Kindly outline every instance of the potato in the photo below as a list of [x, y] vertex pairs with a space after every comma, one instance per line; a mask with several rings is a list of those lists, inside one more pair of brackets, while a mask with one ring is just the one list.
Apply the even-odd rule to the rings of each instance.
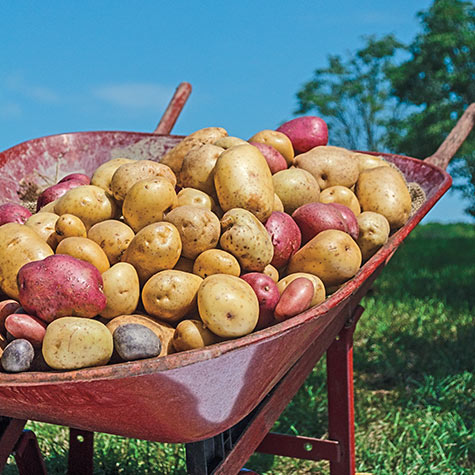
[[328, 128], [326, 122], [321, 118], [313, 116], [301, 116], [284, 123], [276, 130], [283, 133], [289, 138], [296, 153], [303, 153], [308, 151], [317, 146], [327, 145], [328, 139]]
[[5, 300], [0, 300], [0, 334], [4, 334], [5, 330], [5, 326], [4, 324], [5, 320], [10, 314], [14, 314], [20, 307], [19, 301], [12, 299], [7, 299]]
[[55, 224], [55, 230], [56, 238], [58, 243], [63, 239], [69, 237], [87, 237], [87, 231], [85, 226], [83, 222], [78, 217], [71, 214], [64, 214], [58, 218]]
[[44, 206], [40, 208], [39, 212], [49, 212], [54, 213], [54, 208], [56, 204], [57, 200], [53, 200], [55, 201], [50, 202]]
[[173, 209], [166, 215], [165, 221], [172, 223], [177, 229], [180, 235], [182, 246], [182, 256], [190, 259], [194, 259], [201, 253], [209, 249], [215, 248], [218, 243], [221, 229], [219, 220], [215, 214], [204, 208], [187, 205]]
[[274, 206], [274, 188], [271, 173], [266, 161], [260, 151], [256, 147], [247, 144], [235, 146], [223, 152], [217, 160], [214, 173], [214, 181], [219, 204], [225, 212], [234, 208], [242, 208], [251, 212], [263, 223], [270, 215]]
[[280, 171], [273, 175], [273, 181], [275, 192], [279, 197], [286, 213], [291, 214], [298, 208], [304, 204], [319, 201], [320, 189], [316, 179], [308, 172], [302, 169], [294, 168]]
[[146, 326], [154, 332], [161, 341], [161, 353], [157, 356], [164, 356], [175, 352], [174, 348], [172, 344], [172, 340], [175, 330], [172, 326], [164, 322], [159, 321], [149, 316], [138, 314], [133, 314], [131, 315], [123, 315], [116, 317], [109, 321], [106, 325], [109, 331], [113, 334], [116, 328], [122, 325], [130, 323], [137, 323]]
[[298, 272], [289, 274], [280, 280], [277, 284], [280, 293], [282, 294], [288, 285], [294, 280], [300, 277], [304, 277], [308, 279], [313, 283], [314, 287], [314, 292], [313, 297], [310, 303], [310, 307], [317, 305], [324, 301], [326, 298], [326, 292], [325, 287], [321, 279], [317, 276], [312, 274], [302, 272]]
[[11, 222], [15, 222], [20, 224], [24, 224], [25, 222], [32, 214], [27, 208], [21, 205], [14, 203], [6, 203], [0, 205], [0, 226], [7, 223]]
[[33, 261], [41, 260], [53, 254], [51, 247], [43, 240], [38, 235], [35, 231], [27, 226], [17, 223], [6, 223], [0, 227], [0, 287], [1, 291], [11, 298], [17, 300], [19, 299], [19, 291], [17, 283], [17, 274], [19, 270], [23, 265]]
[[327, 188], [321, 191], [320, 196], [320, 202], [325, 203], [338, 203], [348, 207], [352, 211], [356, 217], [360, 214], [361, 210], [359, 202], [355, 194], [348, 188], [340, 185], [336, 185]]
[[199, 313], [203, 322], [214, 334], [226, 338], [232, 338], [247, 335], [253, 331], [258, 321], [259, 313], [259, 305], [257, 297], [251, 286], [241, 278], [229, 275], [215, 274], [204, 279], [199, 288], [197, 297]]
[[93, 265], [102, 273], [110, 268], [110, 264], [106, 254], [97, 243], [90, 239], [82, 237], [70, 237], [62, 240], [58, 245], [56, 249], [56, 254], [68, 255], [87, 262]]
[[215, 343], [220, 339], [208, 329], [207, 329], [203, 322], [196, 320], [182, 320], [177, 326], [172, 340], [174, 348], [177, 352], [201, 348]]
[[136, 232], [148, 225], [157, 222], [162, 221], [163, 214], [170, 209], [176, 204], [177, 198], [174, 187], [170, 181], [162, 177], [156, 177], [138, 181], [128, 191], [123, 202], [122, 211], [126, 223]]
[[25, 339], [16, 339], [11, 342], [5, 347], [1, 356], [1, 364], [3, 369], [8, 372], [14, 373], [28, 371], [30, 368], [34, 358], [34, 349], [30, 342]]
[[238, 260], [230, 253], [220, 249], [209, 249], [198, 255], [193, 264], [193, 273], [198, 275], [203, 278], [215, 274], [225, 274], [239, 276], [241, 272], [241, 269]]
[[185, 155], [191, 150], [196, 147], [199, 147], [206, 144], [214, 144], [219, 138], [227, 136], [227, 132], [224, 128], [216, 127], [208, 127], [196, 131], [186, 137], [172, 149], [165, 154], [161, 159], [161, 163], [169, 166], [176, 174], [180, 173]]
[[5, 327], [9, 335], [16, 339], [24, 338], [28, 341], [36, 348], [41, 348], [46, 329], [46, 323], [37, 317], [31, 315], [19, 313], [14, 313], [5, 318]]
[[106, 191], [99, 187], [92, 185], [83, 185], [72, 189], [67, 192], [57, 200], [54, 208], [54, 212], [59, 215], [68, 214], [74, 215], [81, 219], [87, 229], [99, 222], [118, 217], [120, 211], [112, 197]]
[[130, 243], [122, 257], [122, 262], [127, 262], [133, 265], [137, 271], [141, 284], [143, 284], [154, 274], [162, 270], [171, 269], [175, 266], [181, 254], [182, 249], [182, 245], [179, 233], [177, 229], [173, 224], [166, 222], [157, 222], [149, 225], [140, 230], [135, 236]]
[[291, 142], [289, 138], [281, 132], [267, 129], [259, 132], [252, 136], [247, 142], [254, 142], [263, 143], [271, 146], [275, 148], [285, 159], [288, 165], [292, 165], [294, 157], [294, 150]]
[[386, 243], [388, 239], [390, 231], [390, 226], [388, 220], [381, 214], [369, 211], [361, 213], [358, 217], [359, 235], [356, 242], [360, 248], [362, 255], [364, 261], [368, 259], [374, 255], [380, 247]]
[[314, 287], [312, 281], [304, 277], [299, 277], [292, 281], [285, 289], [281, 295], [274, 312], [274, 316], [277, 321], [283, 321], [307, 310], [310, 306], [314, 293]]
[[254, 142], [248, 142], [252, 145], [259, 149], [259, 150], [265, 158], [271, 172], [273, 175], [279, 171], [284, 170], [288, 168], [287, 163], [285, 159], [281, 153], [273, 147], [264, 143]]
[[354, 153], [353, 156], [357, 159], [359, 167], [359, 171], [361, 172], [364, 170], [374, 168], [381, 166], [389, 166], [389, 163], [382, 159], [381, 157], [363, 153]]
[[58, 183], [47, 188], [40, 194], [37, 200], [37, 205], [36, 207], [37, 211], [45, 207], [48, 203], [58, 200], [62, 196], [68, 191], [76, 187], [84, 185], [84, 182], [81, 180], [70, 180], [64, 182]]
[[37, 316], [46, 322], [50, 322], [57, 318], [65, 316], [77, 316], [90, 318], [99, 314], [106, 307], [106, 298], [103, 291], [103, 281], [101, 275], [96, 267], [85, 261], [66, 255], [53, 255], [43, 259], [25, 264], [18, 273], [19, 301], [26, 312]]
[[87, 237], [97, 243], [105, 253], [111, 265], [118, 263], [135, 235], [132, 229], [126, 224], [117, 220], [106, 220], [92, 226], [87, 233]]
[[391, 229], [396, 229], [402, 226], [408, 221], [411, 211], [411, 197], [407, 186], [399, 171], [391, 167], [379, 167], [365, 170], [361, 173], [356, 186], [356, 195], [363, 211], [372, 211], [381, 214], [386, 217], [390, 225]]
[[200, 207], [205, 208], [212, 211], [216, 208], [216, 204], [211, 196], [210, 196], [204, 192], [194, 188], [182, 188], [177, 195], [177, 200], [174, 207], [178, 207], [187, 205]]
[[152, 316], [168, 322], [177, 322], [186, 316], [196, 312], [196, 294], [203, 279], [197, 275], [175, 270], [166, 270], [157, 273], [150, 278], [143, 287], [142, 294], [142, 302], [147, 313]]
[[78, 181], [82, 183], [80, 184], [86, 185], [90, 184], [90, 180], [91, 181], [89, 176], [83, 173], [71, 173], [61, 178], [58, 183], [61, 183], [69, 181]]
[[108, 363], [111, 357], [113, 349], [113, 338], [106, 326], [99, 321], [77, 317], [66, 317], [68, 316], [56, 320], [49, 324], [43, 341], [42, 352], [44, 358], [46, 362], [51, 368], [61, 370], [68, 370], [94, 366], [104, 365]]
[[236, 145], [246, 144], [246, 141], [240, 138], [232, 136], [226, 136], [220, 138], [215, 142], [214, 143], [215, 146], [218, 146], [224, 149], [228, 149]]
[[235, 208], [225, 213], [221, 220], [222, 234], [220, 240], [220, 245], [222, 249], [228, 251], [236, 257], [240, 264], [242, 270], [261, 272], [272, 261], [274, 249], [271, 238], [263, 224], [251, 213], [245, 209]]
[[55, 227], [56, 223], [59, 218], [58, 214], [47, 212], [38, 212], [27, 219], [24, 225], [28, 226], [38, 233], [39, 237], [45, 241], [53, 249], [55, 249], [59, 241], [55, 231]]
[[287, 269], [288, 273], [302, 272], [314, 274], [320, 278], [326, 287], [338, 285], [343, 283], [351, 278], [356, 274], [360, 267], [362, 259], [361, 252], [355, 241], [345, 232], [339, 230], [329, 229], [319, 233], [291, 257]]
[[134, 322], [118, 326], [113, 333], [114, 348], [117, 352], [122, 360], [126, 361], [130, 361], [147, 358], [155, 357], [159, 355], [161, 351], [161, 342], [157, 335], [150, 329], [146, 326]]
[[182, 166], [179, 177], [179, 182], [184, 188], [188, 187], [200, 190], [211, 196], [216, 196], [214, 181], [214, 168], [218, 158], [225, 149], [209, 143], [205, 145], [191, 149], [184, 157]]
[[273, 265], [269, 264], [264, 268], [263, 273], [269, 276], [273, 281], [277, 283], [279, 280], [279, 272]]
[[124, 199], [128, 192], [136, 182], [146, 179], [160, 177], [167, 179], [174, 188], [177, 182], [176, 177], [172, 170], [167, 165], [149, 160], [140, 160], [121, 165], [113, 174], [110, 185], [114, 197], [120, 204]]
[[102, 317], [110, 319], [120, 315], [131, 314], [136, 310], [140, 297], [140, 290], [139, 279], [136, 270], [131, 264], [118, 262], [102, 274], [103, 282], [103, 289], [107, 303], [105, 308], [99, 313]]
[[278, 195], [275, 192], [274, 194], [274, 202], [273, 211], [284, 212], [284, 207], [282, 202]]
[[121, 165], [134, 162], [134, 160], [127, 158], [114, 158], [100, 165], [94, 172], [91, 178], [91, 184], [100, 187], [106, 191], [111, 195], [113, 194], [111, 187], [111, 183], [112, 177], [115, 172]]
[[295, 161], [295, 166], [308, 171], [314, 176], [318, 183], [321, 190], [332, 186], [339, 185], [351, 188], [357, 181], [359, 174], [359, 166], [358, 161], [349, 150], [340, 147], [328, 146], [318, 146], [305, 153], [296, 156]]

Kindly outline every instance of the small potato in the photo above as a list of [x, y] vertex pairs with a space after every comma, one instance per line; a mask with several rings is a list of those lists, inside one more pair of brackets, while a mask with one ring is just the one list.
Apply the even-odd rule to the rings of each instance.
[[297, 168], [288, 168], [290, 169], [280, 171], [273, 175], [273, 181], [275, 193], [279, 196], [286, 213], [291, 214], [298, 208], [304, 204], [319, 201], [320, 192], [320, 188], [316, 180], [308, 171]]
[[36, 348], [40, 348], [46, 331], [46, 323], [37, 317], [26, 314], [17, 314], [15, 313], [8, 316], [5, 321], [5, 327], [9, 334], [16, 339], [22, 338], [28, 341]]
[[120, 211], [112, 197], [106, 191], [99, 187], [92, 185], [83, 185], [74, 188], [68, 191], [58, 199], [54, 208], [55, 213], [59, 215], [68, 214], [72, 214], [80, 218], [86, 227], [88, 229], [95, 224], [102, 221], [118, 217]]
[[122, 257], [122, 261], [132, 264], [137, 270], [141, 284], [143, 284], [154, 274], [162, 270], [171, 269], [176, 265], [181, 254], [182, 246], [180, 235], [177, 229], [173, 224], [166, 222], [157, 222], [149, 225], [139, 231], [130, 243]]
[[353, 156], [357, 159], [359, 167], [359, 171], [361, 172], [364, 170], [374, 168], [381, 166], [389, 166], [389, 163], [382, 159], [381, 157], [368, 154], [360, 153], [354, 153]]
[[30, 368], [34, 358], [34, 349], [30, 342], [24, 339], [16, 339], [9, 343], [5, 348], [1, 357], [1, 365], [5, 371], [13, 373], [28, 371]]
[[135, 323], [129, 323], [118, 326], [113, 333], [114, 347], [123, 361], [131, 361], [140, 359], [156, 357], [161, 353], [161, 341], [153, 331], [147, 327], [143, 325]]
[[278, 271], [273, 265], [269, 264], [264, 268], [263, 273], [269, 276], [273, 281], [277, 283], [279, 280], [279, 273]]
[[215, 274], [222, 274], [233, 275], [239, 277], [241, 270], [238, 260], [230, 253], [220, 249], [211, 249], [203, 252], [195, 259], [193, 266], [193, 273], [198, 275], [203, 278]]
[[218, 146], [224, 149], [228, 149], [236, 145], [246, 144], [246, 141], [240, 138], [232, 136], [226, 136], [220, 138], [215, 142], [214, 143], [215, 146]]
[[205, 208], [211, 211], [215, 210], [216, 204], [212, 197], [200, 190], [193, 188], [182, 188], [177, 195], [177, 201], [174, 207], [178, 207], [187, 205], [200, 207]]
[[280, 299], [275, 308], [274, 316], [277, 321], [283, 321], [307, 310], [310, 306], [314, 293], [314, 289], [312, 281], [304, 277], [299, 277], [291, 282], [285, 289], [283, 293], [281, 294]]
[[90, 239], [81, 237], [70, 237], [62, 240], [58, 245], [56, 249], [56, 254], [61, 254], [68, 255], [87, 262], [95, 266], [101, 274], [111, 267], [110, 266], [107, 256], [100, 246], [97, 243]]
[[47, 327], [45, 336], [43, 342], [42, 350], [43, 356], [46, 362], [51, 368], [61, 370], [68, 370], [94, 366], [104, 365], [108, 363], [112, 355], [113, 349], [113, 339], [111, 334], [105, 325], [98, 321], [79, 317], [62, 317], [50, 323]]
[[135, 235], [132, 229], [126, 224], [117, 220], [106, 220], [92, 226], [88, 232], [87, 237], [97, 243], [103, 250], [107, 256], [111, 265], [118, 263]]
[[175, 270], [165, 270], [153, 275], [145, 284], [142, 291], [142, 302], [147, 313], [152, 316], [168, 322], [177, 322], [187, 315], [196, 312], [196, 294], [203, 279], [197, 275]]
[[5, 203], [0, 205], [0, 226], [9, 222], [14, 222], [24, 224], [26, 221], [32, 214], [27, 208], [21, 205], [14, 203]]
[[120, 203], [124, 201], [125, 197], [134, 184], [141, 180], [160, 177], [167, 179], [174, 188], [177, 182], [176, 177], [172, 170], [167, 165], [149, 160], [140, 160], [122, 165], [115, 171], [112, 177], [110, 187], [112, 191], [114, 198]]
[[140, 297], [140, 290], [139, 279], [136, 270], [131, 264], [118, 262], [102, 274], [103, 282], [103, 289], [107, 303], [105, 309], [101, 311], [100, 315], [105, 318], [110, 319], [120, 315], [131, 314], [136, 310]]
[[263, 143], [269, 145], [273, 147], [279, 152], [280, 152], [285, 159], [288, 165], [292, 165], [295, 153], [293, 148], [292, 143], [288, 137], [284, 133], [272, 130], [267, 130], [267, 129], [259, 132], [252, 136], [247, 142], [254, 142]]
[[125, 221], [135, 232], [152, 223], [161, 221], [165, 212], [175, 206], [177, 198], [174, 186], [166, 178], [160, 177], [155, 177], [141, 180], [135, 183], [128, 191], [123, 202], [122, 211]]
[[203, 280], [198, 291], [198, 306], [201, 319], [208, 329], [220, 337], [231, 338], [247, 335], [255, 329], [259, 316], [259, 304], [257, 296], [251, 286], [241, 278], [229, 275], [217, 274], [210, 276]]
[[87, 237], [87, 231], [85, 226], [83, 222], [78, 217], [71, 214], [64, 214], [58, 218], [55, 224], [55, 228], [56, 238], [58, 243], [63, 239], [69, 237]]
[[369, 211], [361, 213], [358, 217], [359, 233], [357, 241], [356, 241], [361, 250], [363, 260], [367, 260], [375, 254], [379, 248], [387, 242], [390, 231], [390, 226], [388, 220], [381, 214]]
[[206, 250], [215, 248], [218, 243], [221, 229], [220, 222], [216, 215], [207, 209], [188, 205], [175, 208], [166, 215], [165, 221], [172, 223], [177, 229], [180, 235], [182, 246], [182, 256], [191, 259], [195, 259], [198, 255]]
[[177, 326], [173, 338], [173, 346], [177, 352], [190, 350], [204, 347], [215, 343], [218, 341], [218, 337], [206, 328], [206, 326], [200, 320], [182, 320]]
[[24, 225], [28, 226], [37, 232], [41, 239], [42, 239], [54, 250], [59, 242], [55, 232], [55, 227], [56, 223], [59, 218], [58, 214], [47, 212], [38, 212], [27, 219]]
[[355, 194], [349, 188], [339, 185], [329, 187], [321, 191], [320, 196], [320, 202], [325, 203], [339, 203], [349, 208], [353, 212], [356, 217], [361, 213], [361, 208], [358, 200]]
[[115, 172], [120, 166], [124, 164], [133, 162], [134, 160], [127, 158], [114, 158], [104, 163], [97, 168], [94, 172], [91, 178], [91, 184], [102, 188], [106, 191], [111, 195], [113, 195], [112, 190], [110, 185], [111, 183], [112, 177]]
[[277, 284], [279, 290], [281, 294], [283, 293], [286, 288], [291, 282], [300, 277], [304, 277], [308, 279], [313, 283], [314, 287], [314, 294], [312, 299], [310, 303], [310, 307], [317, 305], [324, 301], [326, 297], [326, 292], [325, 287], [321, 279], [315, 275], [307, 273], [301, 272], [296, 273], [292, 273], [281, 279]]

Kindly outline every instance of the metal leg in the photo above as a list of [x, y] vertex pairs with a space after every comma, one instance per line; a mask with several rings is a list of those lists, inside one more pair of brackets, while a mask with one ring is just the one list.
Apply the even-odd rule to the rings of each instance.
[[9, 456], [13, 451], [22, 434], [25, 425], [27, 421], [0, 416], [0, 471], [3, 470]]
[[70, 428], [70, 437], [69, 439], [70, 443], [68, 461], [68, 475], [92, 475], [93, 471], [94, 433], [77, 429]]
[[46, 475], [47, 473], [45, 463], [39, 448], [36, 436], [31, 430], [24, 430], [14, 449], [14, 454], [17, 467], [20, 475]]

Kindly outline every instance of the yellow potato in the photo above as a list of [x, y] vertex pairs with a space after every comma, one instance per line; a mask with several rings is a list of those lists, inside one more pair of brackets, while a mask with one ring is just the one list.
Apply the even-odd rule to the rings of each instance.
[[191, 259], [195, 259], [198, 255], [206, 250], [215, 248], [218, 243], [221, 229], [219, 220], [216, 215], [207, 209], [188, 205], [175, 208], [166, 215], [165, 221], [172, 223], [177, 229], [180, 235], [182, 246], [182, 256]]
[[249, 139], [248, 142], [253, 142], [262, 143], [273, 147], [282, 154], [286, 161], [288, 166], [292, 165], [294, 157], [294, 150], [292, 144], [290, 140], [286, 135], [281, 132], [266, 129], [259, 132]]
[[0, 226], [0, 290], [12, 299], [19, 300], [19, 290], [17, 284], [17, 275], [20, 268], [29, 262], [41, 260], [53, 254], [51, 247], [42, 239], [38, 235], [34, 230], [27, 226], [17, 223], [7, 223]]
[[277, 269], [273, 266], [270, 264], [264, 268], [263, 273], [271, 277], [274, 282], [278, 282], [279, 278], [279, 273]]
[[54, 213], [54, 208], [56, 204], [57, 200], [55, 200], [50, 202], [41, 208], [40, 208], [39, 212], [49, 212]]
[[119, 262], [111, 267], [102, 274], [103, 282], [103, 289], [107, 302], [105, 309], [99, 314], [103, 317], [109, 319], [126, 314], [131, 314], [136, 310], [140, 296], [140, 288], [138, 276], [136, 270], [131, 264]]
[[284, 207], [282, 202], [277, 193], [274, 193], [274, 204], [273, 211], [277, 211], [284, 212]]
[[404, 225], [410, 217], [412, 200], [407, 186], [399, 171], [391, 167], [384, 166], [365, 170], [361, 173], [356, 186], [356, 195], [363, 211], [372, 211], [381, 214], [386, 217], [390, 225], [391, 229], [397, 229]]
[[39, 212], [29, 217], [25, 223], [28, 226], [38, 233], [39, 237], [45, 241], [53, 249], [55, 249], [58, 243], [58, 238], [55, 232], [55, 226], [57, 221], [59, 217], [57, 214], [49, 212]]
[[78, 317], [62, 317], [50, 323], [47, 327], [42, 346], [42, 353], [46, 362], [51, 368], [59, 370], [68, 370], [107, 364], [112, 356], [113, 348], [113, 340], [112, 335], [104, 324], [96, 320]]
[[359, 174], [359, 162], [354, 156], [352, 152], [344, 148], [331, 146], [317, 146], [307, 152], [297, 155], [295, 159], [295, 166], [308, 171], [314, 176], [322, 190], [331, 186], [339, 185], [351, 188], [357, 181]]
[[143, 284], [154, 274], [162, 270], [171, 269], [176, 265], [181, 254], [182, 246], [179, 232], [173, 224], [166, 222], [157, 222], [149, 225], [139, 231], [132, 240], [126, 250], [122, 257], [122, 262], [127, 262], [133, 265], [138, 273], [141, 284]]
[[203, 279], [197, 275], [181, 271], [173, 270], [164, 270], [153, 275], [145, 284], [142, 291], [142, 302], [147, 313], [152, 316], [168, 322], [176, 322], [187, 316], [196, 312], [196, 295], [199, 287]]
[[356, 242], [360, 248], [362, 254], [363, 260], [367, 260], [375, 254], [379, 248], [387, 242], [390, 232], [390, 226], [388, 220], [381, 214], [369, 211], [361, 213], [358, 217], [359, 235]]
[[256, 327], [259, 315], [259, 305], [257, 297], [251, 286], [241, 278], [223, 274], [214, 274], [204, 279], [199, 288], [197, 297], [199, 313], [202, 321], [210, 331], [219, 336], [226, 338], [240, 337], [251, 333]]
[[138, 181], [128, 191], [123, 202], [122, 211], [125, 221], [135, 232], [152, 223], [162, 221], [163, 214], [175, 205], [177, 198], [174, 186], [166, 178], [160, 177], [156, 177]]
[[54, 210], [57, 215], [70, 214], [79, 217], [86, 227], [88, 229], [95, 224], [102, 221], [118, 217], [120, 212], [113, 198], [102, 188], [92, 185], [82, 185], [69, 190], [57, 200]]
[[220, 240], [220, 245], [222, 249], [228, 251], [236, 257], [240, 264], [243, 270], [261, 272], [272, 261], [274, 250], [271, 238], [265, 227], [253, 214], [246, 210], [238, 208], [235, 208], [225, 213], [221, 220], [222, 234]]
[[121, 261], [122, 256], [132, 240], [135, 236], [135, 234], [129, 226], [121, 221], [115, 220], [106, 220], [92, 226], [87, 233], [87, 237], [97, 243], [103, 250], [107, 256], [111, 266]]
[[220, 138], [228, 135], [226, 130], [224, 128], [216, 127], [208, 127], [196, 131], [186, 137], [172, 149], [165, 154], [161, 159], [161, 163], [169, 166], [176, 174], [180, 173], [185, 155], [191, 150], [196, 147], [200, 147], [206, 144], [212, 144]]
[[191, 149], [184, 157], [179, 177], [181, 186], [193, 188], [202, 191], [211, 196], [216, 196], [214, 181], [214, 168], [218, 158], [225, 149], [209, 143], [201, 146]]
[[308, 279], [313, 282], [314, 288], [314, 295], [310, 304], [311, 308], [312, 307], [319, 304], [325, 300], [326, 296], [326, 292], [324, 284], [318, 276], [312, 274], [300, 272], [289, 274], [276, 283], [280, 294], [282, 294], [286, 287], [294, 280], [300, 277], [304, 277]]
[[325, 203], [338, 203], [348, 207], [355, 215], [357, 217], [361, 212], [360, 204], [356, 196], [353, 191], [346, 187], [337, 185], [326, 188], [320, 192], [320, 202]]
[[359, 167], [360, 172], [367, 169], [375, 168], [381, 166], [389, 166], [388, 162], [382, 159], [381, 157], [363, 153], [354, 153], [353, 156], [357, 159]]
[[319, 201], [320, 193], [320, 188], [315, 178], [308, 172], [302, 169], [294, 168], [291, 168], [277, 172], [273, 176], [273, 180], [275, 192], [281, 200], [286, 213], [291, 214], [299, 207], [307, 203]]
[[69, 237], [87, 237], [87, 231], [85, 226], [81, 219], [71, 214], [62, 214], [58, 219], [55, 224], [55, 228], [56, 238], [58, 243], [63, 239]]
[[90, 239], [82, 237], [70, 237], [62, 240], [58, 245], [56, 249], [56, 254], [65, 254], [90, 263], [96, 267], [101, 274], [111, 267], [106, 254], [97, 243]]
[[114, 173], [112, 177], [110, 187], [114, 197], [120, 204], [125, 198], [125, 197], [134, 184], [141, 180], [160, 177], [167, 179], [172, 185], [174, 188], [177, 182], [176, 177], [172, 170], [167, 165], [149, 160], [139, 160], [121, 165]]
[[272, 175], [265, 159], [261, 152], [255, 147], [246, 144], [235, 146], [223, 152], [217, 160], [214, 173], [214, 181], [219, 204], [225, 212], [234, 208], [243, 208], [254, 214], [261, 222], [265, 222], [272, 212], [274, 207], [274, 189]]
[[182, 320], [177, 326], [173, 338], [173, 345], [176, 351], [185, 351], [204, 347], [215, 343], [218, 341], [218, 337], [208, 330], [202, 322], [198, 320]]
[[194, 188], [182, 188], [177, 195], [177, 199], [176, 203], [174, 207], [189, 205], [194, 206], [205, 208], [212, 211], [217, 207], [212, 197], [204, 192]]
[[120, 166], [124, 164], [133, 162], [134, 160], [127, 158], [116, 158], [108, 161], [99, 166], [94, 172], [91, 178], [91, 185], [99, 186], [112, 195], [111, 183], [112, 177], [115, 172]]
[[240, 138], [232, 136], [226, 136], [217, 140], [213, 145], [218, 146], [224, 149], [227, 149], [232, 147], [236, 145], [239, 145], [247, 143], [246, 141]]
[[323, 231], [318, 234], [292, 256], [287, 267], [287, 272], [290, 274], [298, 272], [303, 272], [313, 274], [319, 277], [327, 288], [333, 286], [341, 284], [354, 276], [360, 268], [362, 260], [361, 252], [355, 241], [346, 232], [331, 229]]
[[198, 275], [203, 278], [215, 274], [225, 274], [239, 276], [241, 272], [240, 266], [238, 260], [230, 253], [220, 249], [211, 249], [205, 251], [198, 255], [193, 264], [193, 273]]

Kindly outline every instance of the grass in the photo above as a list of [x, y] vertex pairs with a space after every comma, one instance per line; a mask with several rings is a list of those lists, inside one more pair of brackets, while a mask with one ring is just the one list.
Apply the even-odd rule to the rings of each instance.
[[[378, 474], [470, 474], [475, 472], [475, 443], [474, 432], [475, 410], [475, 326], [472, 319], [475, 306], [475, 225], [428, 225], [417, 227], [399, 249], [362, 303], [365, 310], [355, 333], [354, 367], [355, 375], [355, 418], [357, 471]], [[184, 447], [180, 445], [161, 444], [100, 434], [95, 435], [95, 473], [100, 474], [181, 474], [186, 473]], [[322, 359], [276, 423], [274, 430], [286, 433], [320, 437], [325, 436], [327, 415], [326, 408], [325, 363]], [[67, 432], [64, 428], [40, 423], [28, 423], [37, 434], [50, 473], [64, 473], [67, 460]], [[259, 454], [254, 454], [246, 466], [262, 474], [325, 474], [329, 471], [328, 462], [313, 462]], [[13, 462], [5, 468], [4, 474], [17, 473]]]

